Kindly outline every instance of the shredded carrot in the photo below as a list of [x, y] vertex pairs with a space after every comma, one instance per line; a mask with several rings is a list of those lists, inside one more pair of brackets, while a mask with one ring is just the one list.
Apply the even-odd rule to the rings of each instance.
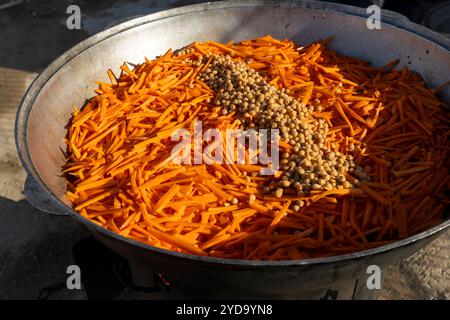
[[[448, 84], [434, 89], [427, 88], [421, 77], [405, 68], [396, 71], [397, 59], [379, 68], [359, 59], [341, 56], [325, 47], [329, 40], [301, 47], [288, 40], [279, 40], [267, 36], [237, 43], [197, 42], [178, 54], [168, 51], [162, 56], [135, 66], [123, 64], [117, 77], [110, 69], [106, 72], [111, 83], [97, 82], [96, 96], [90, 99], [81, 110], [75, 109], [68, 127], [67, 144], [67, 162], [62, 169], [67, 178], [67, 196], [80, 215], [123, 236], [168, 250], [225, 258], [268, 260], [302, 259], [328, 256], [372, 248], [413, 235], [441, 222], [449, 202], [445, 195], [450, 185], [448, 153], [450, 149], [448, 119], [444, 104], [435, 95]], [[325, 120], [329, 127], [325, 143], [330, 149], [352, 155], [356, 163], [366, 171], [371, 181], [357, 181], [353, 172], [345, 172], [346, 177], [356, 185], [350, 189], [315, 190], [305, 196], [289, 191], [279, 198], [264, 192], [263, 185], [284, 175], [280, 169], [272, 176], [258, 176], [263, 166], [252, 163], [178, 164], [172, 151], [177, 142], [170, 139], [174, 131], [180, 129], [193, 131], [195, 121], [201, 120], [204, 128], [242, 128], [237, 115], [233, 112], [223, 115], [214, 103], [217, 94], [197, 77], [211, 64], [211, 58], [202, 60], [208, 54], [230, 55], [233, 60], [245, 61], [269, 83], [279, 89], [284, 88], [289, 95], [306, 105], [321, 107], [312, 116]], [[293, 145], [281, 139], [279, 144], [282, 152], [294, 150]], [[245, 154], [247, 160], [255, 155]]]

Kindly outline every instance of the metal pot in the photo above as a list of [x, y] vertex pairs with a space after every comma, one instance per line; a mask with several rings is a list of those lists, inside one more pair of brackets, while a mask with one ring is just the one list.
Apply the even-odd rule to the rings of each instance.
[[[450, 219], [426, 231], [403, 240], [371, 250], [326, 258], [290, 261], [260, 261], [230, 260], [198, 256], [167, 251], [124, 238], [89, 221], [73, 211], [65, 196], [66, 185], [60, 169], [64, 162], [63, 151], [67, 124], [73, 105], [80, 105], [91, 96], [97, 79], [107, 80], [105, 70], [119, 66], [123, 61], [140, 62], [145, 57], [152, 58], [170, 48], [180, 48], [196, 40], [238, 41], [268, 34], [278, 38], [288, 38], [300, 43], [309, 43], [317, 39], [334, 36], [331, 47], [342, 54], [354, 56], [370, 61], [375, 65], [381, 65], [396, 58], [421, 74], [431, 87], [447, 82], [450, 71], [450, 40], [412, 22], [400, 15], [382, 10], [381, 30], [369, 30], [366, 26], [367, 10], [350, 6], [312, 1], [298, 1], [270, 2], [254, 0], [208, 3], [174, 9], [138, 18], [111, 28], [84, 41], [65, 53], [40, 74], [31, 86], [23, 99], [17, 115], [15, 131], [18, 152], [29, 177], [26, 184], [26, 195], [32, 204], [47, 212], [69, 215], [86, 226], [97, 239], [144, 270], [163, 273], [171, 282], [201, 287], [206, 297], [263, 298], [376, 298], [378, 291], [366, 288], [367, 266], [375, 264], [382, 268], [412, 254], [443, 233], [450, 226]], [[450, 89], [442, 91], [442, 100], [450, 101]]]

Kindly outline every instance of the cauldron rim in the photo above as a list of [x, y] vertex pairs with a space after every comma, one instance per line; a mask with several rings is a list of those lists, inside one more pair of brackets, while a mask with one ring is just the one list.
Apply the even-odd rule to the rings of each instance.
[[[52, 63], [33, 81], [22, 99], [17, 112], [14, 131], [17, 150], [21, 161], [28, 175], [32, 177], [46, 194], [51, 199], [60, 207], [63, 212], [82, 223], [90, 230], [94, 230], [108, 237], [145, 250], [150, 254], [154, 253], [192, 261], [234, 267], [274, 268], [281, 267], [322, 265], [353, 260], [383, 253], [409, 245], [443, 231], [450, 226], [450, 218], [436, 226], [407, 238], [371, 249], [346, 254], [320, 258], [272, 261], [261, 260], [227, 259], [176, 252], [156, 247], [124, 237], [98, 225], [83, 217], [61, 201], [44, 183], [31, 160], [27, 143], [27, 129], [28, 119], [35, 100], [46, 83], [55, 73], [73, 58], [93, 45], [126, 30], [145, 24], [177, 16], [210, 10], [215, 10], [225, 8], [247, 6], [261, 7], [265, 6], [278, 7], [301, 7], [316, 10], [323, 10], [367, 19], [366, 9], [346, 5], [307, 0], [294, 1], [236, 0], [215, 2], [192, 5], [166, 10], [148, 15], [125, 22], [94, 35], [71, 48]], [[450, 52], [450, 40], [439, 34], [412, 22], [398, 13], [382, 10], [383, 23], [411, 32], [430, 41]]]

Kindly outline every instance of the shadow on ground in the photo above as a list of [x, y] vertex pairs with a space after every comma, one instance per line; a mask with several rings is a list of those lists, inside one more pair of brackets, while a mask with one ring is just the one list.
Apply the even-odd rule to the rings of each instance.
[[[145, 15], [166, 9], [203, 2], [202, 0], [178, 0], [158, 1], [136, 0], [102, 0], [98, 1], [78, 0], [49, 0], [45, 1], [29, 0], [17, 6], [0, 11], [0, 63], [0, 67], [36, 72], [40, 71], [54, 60], [76, 44], [118, 22], [123, 22], [137, 16]], [[66, 26], [66, 21], [69, 16], [66, 12], [68, 5], [79, 5], [82, 14], [80, 30], [69, 30]]]
[[[67, 278], [66, 267], [74, 263], [71, 251], [73, 244], [89, 235], [84, 227], [80, 225], [74, 220], [64, 216], [53, 216], [35, 209], [25, 200], [14, 201], [0, 196], [0, 240], [0, 299], [37, 299], [40, 289], [59, 282]], [[76, 298], [77, 292], [66, 292], [69, 297]]]

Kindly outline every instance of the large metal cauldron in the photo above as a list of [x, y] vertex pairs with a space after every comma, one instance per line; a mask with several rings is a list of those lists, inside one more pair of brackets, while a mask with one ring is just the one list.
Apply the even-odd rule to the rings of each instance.
[[[319, 298], [327, 295], [337, 299], [362, 298], [376, 298], [377, 292], [366, 288], [367, 266], [374, 264], [382, 268], [410, 255], [444, 232], [450, 226], [450, 220], [425, 232], [392, 244], [367, 251], [321, 259], [269, 262], [218, 259], [171, 252], [125, 239], [86, 220], [72, 210], [64, 195], [66, 188], [60, 170], [64, 160], [61, 149], [65, 149], [64, 138], [73, 105], [80, 105], [92, 95], [96, 80], [102, 77], [106, 80], [105, 70], [119, 66], [123, 61], [140, 62], [146, 57], [151, 58], [169, 49], [182, 47], [194, 41], [215, 40], [225, 42], [232, 40], [237, 41], [269, 34], [279, 38], [287, 38], [305, 44], [321, 38], [335, 36], [330, 47], [341, 53], [365, 59], [376, 65], [382, 65], [396, 58], [422, 74], [429, 85], [436, 86], [450, 79], [450, 40], [410, 22], [402, 16], [383, 11], [381, 30], [369, 30], [366, 26], [367, 10], [343, 5], [309, 1], [269, 2], [254, 0], [202, 4], [170, 10], [142, 17], [119, 25], [98, 34], [72, 48], [47, 68], [30, 87], [19, 109], [15, 128], [18, 151], [29, 176], [25, 191], [31, 203], [47, 212], [69, 215], [86, 226], [96, 238], [121, 255], [150, 272], [160, 272], [175, 283], [203, 287], [206, 297], [223, 297], [246, 298], [254, 297], [281, 298]], [[446, 89], [441, 98], [450, 102], [450, 90]]]

